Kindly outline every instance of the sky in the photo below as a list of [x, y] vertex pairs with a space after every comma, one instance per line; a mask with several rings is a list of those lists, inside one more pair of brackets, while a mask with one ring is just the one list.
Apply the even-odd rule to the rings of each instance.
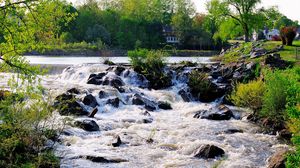
[[[260, 5], [260, 7], [265, 7], [278, 6], [280, 12], [287, 16], [289, 18], [293, 20], [298, 20], [300, 23], [300, 0], [262, 0], [262, 2]], [[195, 4], [197, 8], [197, 11], [201, 13], [205, 13], [205, 3], [209, 0], [192, 0]]]

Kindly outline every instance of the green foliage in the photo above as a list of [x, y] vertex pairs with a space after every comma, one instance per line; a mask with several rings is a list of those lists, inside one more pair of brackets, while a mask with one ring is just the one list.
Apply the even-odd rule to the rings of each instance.
[[165, 61], [165, 57], [167, 57], [167, 53], [166, 53], [162, 51], [151, 51], [144, 49], [140, 49], [132, 51], [128, 51], [128, 56], [133, 67], [137, 72], [143, 74], [150, 82], [150, 87], [156, 89], [164, 88], [170, 86], [171, 84], [171, 80], [170, 76], [169, 76], [164, 73], [164, 69], [166, 64]]
[[204, 95], [208, 94], [208, 91], [211, 90], [211, 83], [208, 78], [208, 74], [202, 72], [196, 71], [192, 71], [190, 75], [189, 76], [189, 80], [188, 84], [190, 88], [192, 93], [195, 94], [196, 97], [201, 97], [199, 96]]
[[230, 98], [234, 103], [236, 105], [241, 107], [245, 107], [250, 108], [256, 112], [262, 108], [263, 101], [263, 97], [265, 92], [265, 89], [264, 82], [260, 80], [256, 80], [258, 81], [252, 81], [246, 84], [241, 83], [237, 84], [236, 88], [235, 89], [232, 93], [230, 97]]

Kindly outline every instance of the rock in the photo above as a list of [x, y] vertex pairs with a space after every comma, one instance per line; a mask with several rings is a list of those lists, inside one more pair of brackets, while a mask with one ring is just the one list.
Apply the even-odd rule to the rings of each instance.
[[276, 54], [271, 54], [266, 57], [264, 61], [264, 64], [268, 65], [272, 68], [285, 69], [289, 66], [289, 63], [284, 60], [281, 59], [280, 54], [278, 54], [274, 53]]
[[188, 93], [183, 89], [178, 92], [178, 93], [182, 98], [185, 102], [190, 102], [191, 101]]
[[263, 48], [254, 48], [250, 54], [251, 56], [249, 57], [253, 59], [254, 58], [258, 58], [265, 55], [266, 53], [267, 55], [267, 50]]
[[122, 87], [116, 86], [118, 87], [114, 87], [121, 93], [124, 93], [125, 91], [126, 90]]
[[98, 104], [95, 97], [93, 95], [89, 94], [85, 96], [83, 100], [83, 103], [88, 106], [95, 108], [97, 105], [98, 107]]
[[115, 147], [119, 147], [122, 143], [120, 136], [115, 137], [115, 140], [116, 138], [115, 142], [112, 143], [112, 146]]
[[118, 76], [110, 75], [112, 76], [106, 77], [105, 77], [102, 84], [105, 85], [110, 85], [116, 88], [119, 87], [123, 86], [125, 85], [121, 78]]
[[145, 104], [144, 99], [143, 97], [138, 94], [135, 94], [132, 99], [132, 104], [135, 105], [144, 105]]
[[149, 111], [153, 111], [156, 110], [156, 104], [152, 101], [144, 97], [139, 94], [134, 94], [133, 98], [132, 99], [132, 104], [135, 105], [145, 105], [145, 109]]
[[67, 89], [67, 93], [72, 94], [80, 94], [80, 91], [76, 88], [72, 88], [68, 90]]
[[151, 118], [144, 118], [146, 119], [142, 119], [142, 123], [148, 124], [153, 122], [153, 119]]
[[95, 121], [93, 120], [86, 119], [82, 121], [75, 121], [74, 125], [77, 127], [78, 127], [87, 131], [99, 131], [99, 127]]
[[118, 66], [114, 68], [114, 71], [116, 75], [120, 76], [123, 71], [125, 71], [126, 68], [124, 67]]
[[270, 157], [268, 162], [269, 162], [268, 168], [285, 168], [286, 156], [286, 155], [288, 152], [288, 150], [280, 150]]
[[101, 85], [103, 82], [102, 80], [94, 78], [92, 78], [88, 80], [87, 84]]
[[102, 78], [108, 73], [105, 72], [101, 72], [103, 73], [96, 74], [92, 74], [89, 76], [87, 84], [101, 85], [103, 83]]
[[79, 158], [90, 160], [90, 161], [98, 163], [115, 163], [128, 162], [127, 160], [121, 159], [117, 158], [119, 159], [111, 159], [100, 156], [79, 156]]
[[107, 104], [111, 104], [113, 107], [118, 108], [119, 106], [119, 102], [120, 102], [119, 98], [115, 98], [113, 99], [108, 99], [106, 103]]
[[101, 90], [100, 92], [99, 90], [99, 98], [101, 99], [107, 97], [107, 93], [106, 95], [105, 91]]
[[284, 139], [289, 141], [292, 137], [292, 133], [287, 129], [284, 129], [278, 132], [279, 136], [279, 138]]
[[218, 106], [216, 110], [212, 110], [212, 112], [210, 112], [206, 110], [202, 110], [198, 112], [194, 115], [194, 118], [206, 119], [211, 120], [229, 120], [233, 117], [234, 117], [233, 113], [232, 112], [228, 107], [224, 105], [219, 105], [221, 106]]
[[243, 133], [243, 130], [237, 129], [228, 129], [224, 131], [223, 132], [223, 133], [228, 134], [242, 133]]
[[193, 155], [194, 155], [194, 157], [207, 159], [208, 158], [222, 157], [225, 154], [224, 150], [216, 146], [207, 144], [208, 145], [203, 145], [196, 150]]
[[86, 115], [89, 113], [83, 109], [80, 104], [76, 99], [74, 95], [63, 93], [65, 94], [60, 95], [55, 98], [54, 107], [59, 110], [60, 115], [78, 115], [76, 116]]
[[154, 105], [150, 104], [146, 104], [145, 107], [145, 109], [149, 111], [153, 111], [157, 109], [156, 108]]
[[172, 109], [171, 105], [167, 102], [160, 101], [158, 102], [158, 106], [160, 109], [167, 110], [172, 110]]

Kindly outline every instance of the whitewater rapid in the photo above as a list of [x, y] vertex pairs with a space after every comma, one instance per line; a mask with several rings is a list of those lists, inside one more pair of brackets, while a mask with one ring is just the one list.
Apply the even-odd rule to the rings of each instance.
[[[77, 88], [83, 92], [79, 97], [83, 97], [87, 94], [91, 94], [96, 98], [99, 105], [98, 112], [93, 119], [99, 125], [100, 131], [92, 132], [88, 132], [70, 125], [66, 125], [64, 131], [60, 136], [60, 142], [54, 145], [56, 155], [61, 158], [61, 168], [96, 168], [100, 167], [115, 168], [163, 168], [167, 167], [208, 168], [212, 167], [237, 168], [261, 168], [266, 167], [268, 158], [274, 153], [281, 148], [286, 148], [287, 146], [278, 142], [275, 136], [260, 133], [260, 128], [246, 120], [245, 117], [249, 111], [233, 107], [229, 107], [234, 113], [242, 119], [234, 119], [223, 121], [216, 121], [194, 118], [195, 113], [201, 110], [207, 110], [216, 106], [219, 103], [203, 103], [196, 101], [188, 102], [184, 102], [180, 95], [178, 95], [178, 91], [187, 86], [183, 82], [174, 80], [175, 85], [167, 89], [161, 90], [151, 90], [138, 87], [134, 78], [134, 73], [131, 71], [132, 76], [125, 78], [122, 72], [121, 77], [125, 84], [126, 93], [120, 93], [111, 86], [94, 85], [86, 84], [90, 74], [103, 72], [109, 67], [102, 64], [84, 64], [71, 66], [65, 69], [62, 74], [43, 77], [42, 83], [54, 97], [72, 88]], [[145, 108], [127, 103], [128, 96], [133, 93], [139, 93], [154, 101], [166, 101], [170, 103], [173, 109], [171, 110], [158, 110], [145, 114]], [[211, 159], [201, 159], [193, 157], [193, 152], [203, 144], [212, 144], [222, 148], [225, 152], [225, 156], [221, 158]], [[118, 97], [122, 102], [118, 108], [105, 104], [104, 101], [98, 98], [100, 89], [106, 91], [110, 97]], [[115, 163], [96, 163], [79, 156], [99, 156], [116, 160], [122, 160], [125, 162]], [[91, 119], [87, 117], [60, 116], [57, 112], [55, 115], [55, 122], [60, 123], [63, 119], [67, 119], [72, 122], [78, 120]], [[115, 140], [116, 135], [120, 137], [123, 143], [120, 147], [114, 147], [110, 144]], [[228, 134], [223, 132], [230, 129], [235, 129], [242, 130], [243, 133]], [[89, 112], [93, 108], [85, 106]], [[145, 124], [144, 120], [151, 121]], [[150, 138], [153, 142], [149, 143]]]

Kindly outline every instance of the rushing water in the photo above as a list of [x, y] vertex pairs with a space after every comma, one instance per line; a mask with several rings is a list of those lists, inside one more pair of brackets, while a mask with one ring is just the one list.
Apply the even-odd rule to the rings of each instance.
[[[94, 120], [100, 127], [100, 131], [94, 132], [87, 132], [78, 128], [66, 125], [64, 133], [60, 136], [61, 142], [55, 144], [55, 152], [61, 159], [61, 167], [66, 168], [96, 168], [100, 167], [115, 168], [153, 168], [166, 167], [209, 168], [219, 164], [219, 167], [234, 168], [247, 168], [266, 167], [268, 158], [277, 150], [287, 146], [279, 144], [275, 136], [258, 133], [259, 128], [242, 118], [247, 114], [247, 110], [230, 107], [235, 114], [241, 116], [241, 120], [232, 119], [225, 121], [216, 121], [192, 118], [197, 111], [214, 108], [218, 103], [184, 102], [182, 98], [177, 94], [179, 90], [186, 87], [186, 83], [180, 80], [173, 79], [174, 86], [163, 90], [151, 90], [138, 87], [139, 82], [134, 71], [128, 70], [129, 75], [121, 74], [121, 78], [125, 83], [125, 93], [120, 93], [111, 86], [104, 86], [90, 85], [86, 84], [88, 78], [91, 73], [98, 73], [106, 70], [108, 66], [101, 64], [83, 64], [69, 67], [64, 70], [62, 74], [43, 77], [43, 84], [54, 96], [74, 87], [82, 90], [83, 94], [77, 96], [82, 99], [86, 94], [91, 94], [97, 99], [98, 105], [98, 112], [94, 118], [82, 117], [68, 117], [72, 122], [77, 120], [90, 119]], [[130, 101], [130, 96], [135, 93], [140, 93], [149, 99], [155, 101], [168, 101], [174, 110], [157, 110], [147, 115], [142, 115], [146, 111], [142, 106], [133, 105]], [[213, 159], [201, 159], [193, 157], [193, 153], [197, 148], [204, 144], [213, 144], [225, 150], [225, 157]], [[116, 160], [125, 160], [125, 162], [117, 163], [96, 163], [80, 157], [81, 156], [99, 156]], [[118, 97], [121, 101], [119, 109], [105, 103], [106, 99]], [[119, 147], [114, 147], [110, 144], [115, 140], [114, 136], [119, 136], [124, 144]], [[223, 132], [229, 129], [241, 129], [244, 133], [227, 134]], [[102, 99], [99, 98], [99, 90], [103, 90], [108, 93], [109, 97]], [[62, 119], [66, 118], [57, 113], [54, 120], [56, 124], [61, 123]], [[153, 143], [146, 142], [149, 138], [153, 139]], [[145, 119], [153, 122], [144, 124]], [[83, 106], [88, 110], [92, 110], [91, 107]], [[112, 71], [107, 75], [114, 75]]]
[[[49, 56], [25, 56], [30, 62], [32, 64], [50, 64], [57, 65], [64, 64], [71, 65], [87, 63], [100, 63], [107, 59], [108, 57], [74, 57], [70, 56], [66, 57], [62, 56], [61, 57]], [[205, 62], [209, 62], [210, 57], [169, 57], [168, 59], [167, 57], [167, 62], [172, 63], [177, 63], [181, 61], [189, 61], [205, 63]], [[109, 57], [110, 58], [108, 59], [116, 63], [129, 63], [129, 61], [128, 57]]]

